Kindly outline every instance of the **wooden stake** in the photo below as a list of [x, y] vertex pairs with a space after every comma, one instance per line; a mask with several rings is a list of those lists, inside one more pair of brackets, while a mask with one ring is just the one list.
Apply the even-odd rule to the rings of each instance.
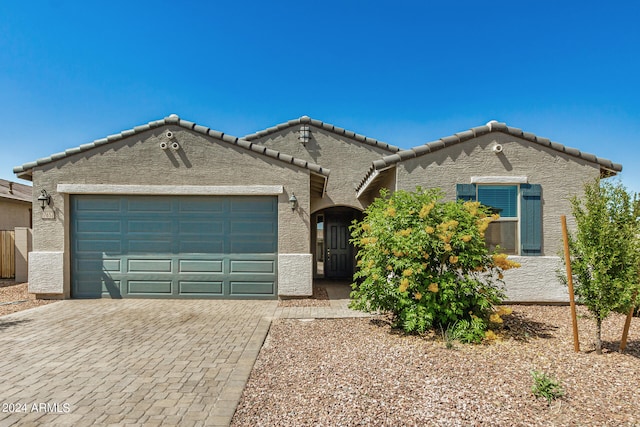
[[577, 317], [576, 312], [574, 292], [570, 259], [568, 235], [566, 220], [566, 216], [562, 214], [561, 218], [564, 246], [565, 264], [566, 266], [568, 283], [571, 312], [573, 326], [574, 348], [575, 352], [580, 352], [580, 347], [578, 334]]
[[621, 353], [625, 350], [627, 342], [628, 334], [635, 307], [635, 303], [637, 295], [637, 291], [632, 298], [632, 306], [630, 310], [627, 315], [626, 320], [624, 325], [622, 337], [619, 350]]

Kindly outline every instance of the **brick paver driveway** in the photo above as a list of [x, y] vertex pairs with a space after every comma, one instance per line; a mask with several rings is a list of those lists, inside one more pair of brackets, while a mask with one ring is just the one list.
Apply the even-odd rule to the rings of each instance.
[[147, 300], [68, 300], [0, 318], [0, 425], [127, 425], [228, 425], [252, 367], [266, 335], [277, 305], [276, 301]]

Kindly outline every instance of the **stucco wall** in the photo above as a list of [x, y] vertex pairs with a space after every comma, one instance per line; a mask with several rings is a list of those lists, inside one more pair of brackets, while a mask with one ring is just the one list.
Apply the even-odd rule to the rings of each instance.
[[31, 214], [30, 210], [32, 206], [30, 203], [11, 200], [10, 199], [0, 198], [0, 230], [13, 230], [17, 227], [29, 227]]
[[[414, 190], [417, 185], [442, 188], [449, 200], [456, 199], [456, 183], [469, 184], [472, 176], [526, 176], [530, 184], [540, 184], [542, 188], [542, 212], [543, 232], [542, 255], [557, 256], [562, 246], [560, 215], [567, 215], [569, 226], [573, 226], [571, 215], [570, 198], [575, 195], [582, 196], [584, 183], [599, 176], [599, 166], [583, 160], [515, 137], [495, 132], [438, 151], [427, 155], [402, 162], [398, 165], [397, 180], [398, 189]], [[496, 142], [503, 146], [503, 152], [499, 154], [493, 153], [492, 148]]]
[[366, 207], [361, 200], [357, 200], [355, 189], [364, 177], [372, 162], [391, 152], [309, 125], [311, 138], [304, 146], [298, 139], [300, 126], [295, 126], [252, 141], [276, 150], [284, 152], [298, 158], [304, 159], [330, 169], [331, 173], [328, 182], [326, 196], [322, 199], [314, 197], [311, 204], [311, 211], [315, 212], [322, 209], [338, 205], [349, 206], [361, 210]]
[[[54, 218], [43, 219], [38, 209], [33, 226], [34, 234], [33, 249], [38, 252], [64, 252], [64, 291], [60, 285], [58, 292], [68, 294], [70, 278], [69, 241], [69, 195], [56, 192], [57, 184], [98, 184], [192, 186], [229, 186], [280, 185], [284, 187], [284, 192], [278, 196], [278, 251], [282, 254], [310, 254], [309, 238], [310, 195], [309, 195], [309, 171], [243, 149], [215, 139], [175, 126], [166, 126], [138, 134], [34, 169], [33, 174], [34, 188], [45, 188], [52, 197], [52, 203], [45, 213], [54, 213]], [[168, 139], [164, 136], [167, 130], [171, 130], [181, 147], [178, 151], [161, 149], [159, 143]], [[288, 199], [293, 191], [297, 197], [299, 207], [295, 212], [290, 209]], [[47, 287], [48, 293], [52, 293], [51, 288]]]

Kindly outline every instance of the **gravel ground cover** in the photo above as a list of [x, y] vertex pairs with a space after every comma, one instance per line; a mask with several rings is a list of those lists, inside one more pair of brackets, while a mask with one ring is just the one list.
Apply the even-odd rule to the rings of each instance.
[[[15, 283], [14, 281], [0, 280], [0, 316], [9, 314], [28, 309], [55, 302], [55, 300], [36, 300], [34, 295], [28, 293], [28, 283]], [[9, 304], [2, 304], [4, 303], [11, 303]]]
[[[605, 355], [595, 355], [593, 342], [594, 322], [583, 307], [578, 307], [581, 353], [574, 353], [569, 306], [511, 306], [513, 314], [506, 316], [500, 339], [489, 344], [475, 345], [456, 344], [449, 350], [438, 333], [427, 336], [405, 336], [392, 329], [385, 317], [304, 321], [284, 319], [274, 321], [251, 375], [233, 419], [231, 426], [474, 426], [478, 425], [497, 426], [611, 426], [640, 425], [640, 318], [633, 318], [626, 353], [617, 352], [625, 316], [615, 315], [604, 323]], [[531, 393], [533, 370], [542, 371], [558, 380], [564, 388], [565, 396], [548, 404]]]
[[329, 307], [330, 303], [327, 291], [324, 287], [318, 286], [313, 286], [313, 293], [312, 297], [308, 298], [297, 298], [283, 299], [278, 301], [278, 307]]

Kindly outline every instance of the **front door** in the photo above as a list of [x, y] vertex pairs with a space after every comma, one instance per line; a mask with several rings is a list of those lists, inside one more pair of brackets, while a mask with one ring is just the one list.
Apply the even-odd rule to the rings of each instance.
[[353, 274], [353, 252], [349, 240], [349, 219], [342, 217], [332, 217], [327, 215], [325, 226], [325, 248], [326, 252], [325, 263], [325, 278], [333, 279], [342, 278], [351, 278]]

